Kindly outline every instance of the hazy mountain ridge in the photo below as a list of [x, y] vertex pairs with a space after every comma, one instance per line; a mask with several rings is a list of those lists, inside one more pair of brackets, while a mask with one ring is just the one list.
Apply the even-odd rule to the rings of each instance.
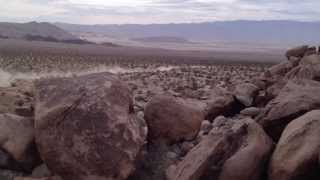
[[0, 34], [2, 37], [18, 39], [24, 39], [27, 37], [35, 37], [50, 38], [58, 40], [73, 40], [80, 39], [68, 32], [52, 24], [48, 23], [28, 22], [30, 23], [16, 23], [0, 22]]
[[281, 21], [221, 21], [219, 22], [197, 23], [173, 24], [160, 24], [140, 25], [136, 24], [118, 25], [80, 25], [60, 23], [54, 23], [59, 27], [69, 32], [78, 33], [83, 33], [88, 32], [116, 37], [138, 38], [160, 36], [181, 37], [192, 41], [219, 42], [256, 43], [267, 43], [290, 44], [314, 44], [320, 42], [320, 36], [318, 36], [320, 28], [320, 22]]
[[131, 40], [140, 42], [153, 43], [151, 42], [166, 43], [191, 43], [191, 42], [184, 38], [179, 37], [167, 36], [154, 36], [152, 37], [135, 38], [132, 38]]

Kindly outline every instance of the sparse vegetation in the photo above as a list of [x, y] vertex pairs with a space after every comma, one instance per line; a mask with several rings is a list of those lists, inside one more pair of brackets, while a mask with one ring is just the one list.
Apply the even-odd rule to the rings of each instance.
[[[163, 90], [167, 90], [171, 89], [180, 93], [180, 88], [184, 91], [196, 91], [207, 86], [210, 88], [219, 84], [224, 87], [228, 85], [231, 89], [233, 83], [246, 80], [256, 76], [263, 72], [270, 64], [265, 64], [240, 61], [226, 62], [222, 60], [214, 60], [211, 58], [201, 59], [200, 61], [195, 57], [189, 57], [157, 55], [119, 55], [106, 55], [82, 53], [73, 49], [69, 51], [56, 49], [55, 48], [38, 51], [34, 50], [30, 51], [26, 51], [9, 48], [7, 49], [3, 48], [0, 54], [0, 66], [3, 71], [13, 74], [24, 73], [33, 78], [39, 75], [61, 75], [80, 74], [94, 72], [110, 71], [116, 73], [121, 73], [122, 78], [129, 82], [136, 81], [142, 85], [140, 88], [146, 88], [149, 86], [160, 86]], [[182, 93], [187, 94], [187, 92]]]

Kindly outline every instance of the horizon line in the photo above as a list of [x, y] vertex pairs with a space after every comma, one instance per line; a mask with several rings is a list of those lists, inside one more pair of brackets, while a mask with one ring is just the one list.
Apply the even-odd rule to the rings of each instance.
[[24, 24], [36, 22], [37, 23], [41, 23], [60, 24], [79, 25], [95, 26], [108, 25], [120, 25], [118, 26], [125, 25], [171, 25], [190, 24], [202, 24], [228, 22], [272, 22], [270, 21], [277, 22], [291, 22], [310, 23], [320, 23], [320, 20], [309, 20], [311, 21], [303, 20], [294, 20], [284, 19], [280, 20], [276, 19], [272, 20], [273, 19], [267, 20], [252, 20], [241, 19], [237, 20], [217, 20], [213, 21], [193, 22], [178, 22], [158, 23], [122, 23], [116, 24], [118, 23], [113, 23], [89, 24], [73, 23], [57, 21], [26, 21], [22, 22], [6, 21], [0, 21], [0, 23], [7, 23]]

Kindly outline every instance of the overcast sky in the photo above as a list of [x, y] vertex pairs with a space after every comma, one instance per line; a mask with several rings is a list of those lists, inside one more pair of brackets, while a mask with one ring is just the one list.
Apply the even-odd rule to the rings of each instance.
[[84, 24], [119, 24], [130, 23], [137, 24], [160, 23], [202, 22], [207, 21], [240, 20], [288, 20], [311, 21], [320, 21], [320, 0], [0, 0], [0, 21], [13, 21], [17, 22], [36, 21], [62, 22]]

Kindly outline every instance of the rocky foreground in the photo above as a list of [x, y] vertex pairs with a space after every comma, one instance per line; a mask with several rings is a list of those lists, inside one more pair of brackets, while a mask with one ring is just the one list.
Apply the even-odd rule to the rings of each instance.
[[[216, 180], [316, 180], [320, 179], [320, 56], [315, 49], [304, 46], [293, 49], [287, 52], [288, 61], [272, 67], [262, 74], [256, 73], [249, 74], [250, 80], [237, 79], [232, 71], [222, 83], [205, 86], [212, 78], [202, 72], [201, 68], [190, 71], [179, 70], [157, 73], [152, 72], [119, 76], [109, 73], [98, 73], [74, 77], [42, 79], [31, 81], [18, 80], [9, 87], [0, 89], [0, 180]], [[170, 81], [162, 80], [169, 76], [171, 77]], [[216, 78], [214, 82], [220, 82]], [[188, 72], [189, 76], [184, 75]]]

